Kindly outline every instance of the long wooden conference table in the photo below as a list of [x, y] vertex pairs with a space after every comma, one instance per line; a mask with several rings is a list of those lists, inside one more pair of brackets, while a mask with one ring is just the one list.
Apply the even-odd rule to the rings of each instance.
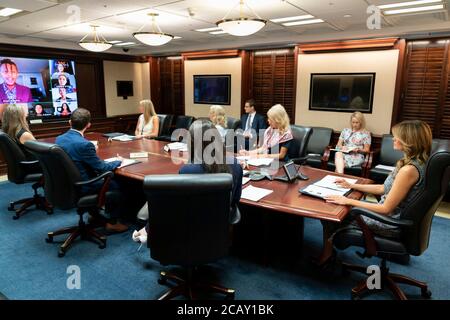
[[[298, 180], [292, 183], [273, 180], [249, 181], [243, 188], [249, 185], [272, 190], [273, 192], [257, 202], [244, 199], [239, 200], [242, 205], [264, 210], [276, 214], [287, 214], [292, 216], [313, 218], [327, 221], [340, 222], [347, 216], [350, 207], [328, 203], [321, 199], [299, 194], [299, 189], [330, 174], [339, 174], [302, 165], [301, 172], [310, 178], [306, 181]], [[84, 136], [89, 140], [98, 142], [98, 148], [97, 153], [100, 158], [107, 159], [119, 155], [124, 158], [130, 158], [130, 153], [141, 152], [148, 152], [148, 158], [139, 158], [139, 163], [116, 169], [115, 175], [137, 181], [143, 181], [146, 175], [159, 174], [177, 174], [181, 166], [187, 162], [187, 153], [179, 153], [175, 156], [170, 152], [165, 152], [164, 147], [168, 142], [146, 139], [142, 139], [124, 142], [118, 141], [112, 141], [98, 133], [88, 133]], [[357, 191], [353, 191], [347, 196], [359, 200], [363, 194]], [[359, 183], [370, 183], [370, 180], [359, 177], [340, 175], [347, 177], [357, 178]], [[54, 143], [55, 137], [40, 140], [45, 142]], [[283, 169], [279, 168], [277, 175], [284, 175]]]

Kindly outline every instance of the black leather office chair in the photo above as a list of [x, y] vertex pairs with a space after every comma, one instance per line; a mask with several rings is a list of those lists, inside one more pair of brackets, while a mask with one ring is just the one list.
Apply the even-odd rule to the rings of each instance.
[[376, 168], [377, 165], [383, 165], [392, 167], [396, 166], [397, 161], [403, 157], [403, 152], [393, 149], [393, 136], [389, 134], [384, 134], [382, 137], [381, 145], [380, 149], [373, 152], [372, 155], [372, 167], [369, 171], [369, 178], [380, 184], [384, 183], [385, 179], [387, 178], [391, 171], [381, 168]]
[[293, 141], [291, 143], [289, 150], [289, 158], [292, 159], [296, 162], [295, 158], [300, 158], [306, 156], [306, 148], [313, 130], [311, 127], [307, 127], [296, 125], [290, 125], [293, 137]]
[[241, 124], [241, 121], [242, 120], [231, 117], [227, 117], [227, 129], [230, 129], [234, 131], [239, 128], [240, 128]]
[[[0, 130], [0, 149], [7, 164], [8, 171], [7, 175], [9, 181], [16, 184], [33, 183], [32, 186], [34, 193], [33, 197], [10, 202], [8, 210], [16, 212], [12, 219], [18, 219], [25, 213], [27, 208], [34, 205], [39, 209], [46, 211], [49, 214], [53, 213], [53, 209], [47, 202], [45, 198], [38, 194], [38, 188], [44, 187], [44, 179], [41, 167], [40, 168], [38, 160], [31, 161], [27, 161], [25, 153], [23, 151], [16, 142], [11, 139], [6, 133]], [[23, 205], [15, 211], [15, 206], [21, 204]]]
[[[100, 218], [99, 214], [99, 210], [104, 207], [106, 201], [112, 201], [116, 195], [114, 192], [107, 192], [108, 185], [113, 173], [109, 171], [102, 174], [88, 181], [81, 181], [81, 177], [78, 169], [65, 151], [55, 144], [51, 144], [37, 141], [26, 141], [25, 146], [39, 161], [42, 167], [45, 178], [45, 190], [48, 201], [55, 207], [64, 210], [68, 210], [76, 208], [79, 216], [79, 221], [77, 226], [64, 228], [53, 232], [49, 232], [46, 241], [50, 243], [53, 242], [53, 237], [58, 235], [70, 233], [70, 235], [61, 246], [58, 255], [59, 257], [63, 257], [77, 237], [88, 240], [93, 240], [98, 243], [101, 249], [106, 248], [106, 237], [97, 233], [94, 229], [100, 226], [93, 224], [86, 224], [83, 219], [83, 215], [87, 212], [94, 218]], [[103, 184], [101, 189], [98, 194], [94, 194], [81, 196], [81, 187], [103, 180]]]
[[[350, 167], [344, 167], [344, 173], [350, 175], [359, 176], [367, 178], [368, 177], [370, 164], [372, 157], [372, 151], [364, 154], [364, 161], [361, 165]], [[324, 154], [322, 158], [322, 169], [325, 170], [335, 171], [335, 165], [334, 158], [336, 152], [331, 150], [334, 147], [328, 146], [325, 150]]]
[[224, 294], [230, 299], [234, 298], [234, 290], [215, 285], [197, 283], [194, 271], [196, 267], [213, 262], [227, 255], [231, 242], [229, 229], [230, 225], [229, 219], [231, 199], [232, 181], [232, 174], [189, 174], [185, 175], [156, 175], [146, 176], [144, 182], [144, 191], [151, 208], [149, 215], [149, 232], [148, 245], [152, 258], [164, 265], [180, 265], [186, 270], [187, 277], [183, 279], [167, 272], [161, 272], [160, 284], [165, 284], [169, 279], [175, 281], [178, 285], [172, 288], [158, 299], [170, 299], [179, 295], [184, 295], [191, 299], [195, 298], [195, 289], [203, 289]]
[[[189, 130], [190, 125], [191, 125], [194, 120], [194, 117], [190, 116], [186, 116], [180, 115], [181, 116], [177, 116], [174, 130], [181, 129]], [[171, 136], [172, 132], [168, 132], [170, 133], [167, 135], [162, 135], [158, 137], [157, 136], [157, 140], [166, 141], [170, 142], [173, 141], [179, 141], [177, 140], [178, 139], [172, 140]]]
[[306, 155], [309, 158], [306, 160], [306, 164], [313, 167], [321, 168], [322, 164], [322, 158], [325, 150], [330, 144], [331, 139], [333, 134], [333, 129], [324, 127], [312, 127], [312, 133], [308, 142], [306, 149]]
[[[450, 153], [442, 148], [431, 155], [426, 167], [424, 187], [419, 193], [408, 205], [402, 213], [400, 219], [396, 219], [359, 208], [353, 208], [350, 213], [358, 218], [359, 228], [351, 228], [338, 231], [333, 240], [334, 246], [341, 250], [351, 246], [363, 247], [366, 251], [361, 256], [368, 257], [377, 256], [381, 258], [381, 281], [382, 289], [386, 287], [399, 299], [406, 299], [405, 295], [395, 282], [412, 285], [420, 288], [423, 297], [427, 298], [431, 296], [426, 283], [401, 275], [390, 273], [385, 261], [392, 255], [401, 255], [410, 254], [416, 256], [421, 255], [428, 247], [433, 216], [442, 199], [450, 179]], [[377, 235], [371, 232], [361, 219], [360, 215], [366, 216], [389, 225], [399, 227], [399, 235], [390, 238]], [[368, 291], [366, 279], [352, 289], [352, 298], [359, 298], [361, 294]], [[344, 269], [357, 271], [366, 274], [366, 267], [350, 265], [343, 263]]]
[[170, 131], [173, 119], [173, 115], [167, 114], [158, 114], [159, 122], [159, 132], [158, 137], [161, 136], [170, 136]]

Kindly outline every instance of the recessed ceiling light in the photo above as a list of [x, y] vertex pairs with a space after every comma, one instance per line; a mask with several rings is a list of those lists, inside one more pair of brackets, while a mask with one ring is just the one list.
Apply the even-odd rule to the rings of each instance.
[[444, 5], [440, 4], [442, 5], [425, 6], [421, 7], [417, 7], [400, 9], [396, 9], [384, 11], [385, 16], [386, 15], [390, 15], [406, 13], [410, 13], [426, 11], [439, 10], [444, 8]]
[[0, 10], [0, 16], [5, 17], [7, 17], [13, 15], [22, 11], [24, 11], [23, 10], [11, 8], [5, 8]]
[[284, 26], [292, 26], [303, 25], [312, 24], [321, 23], [325, 21], [321, 19], [311, 19], [313, 20], [309, 20], [299, 21], [283, 23]]
[[413, 1], [397, 3], [383, 5], [379, 5], [378, 8], [382, 9], [386, 9], [402, 7], [409, 6], [413, 6], [432, 3], [442, 2], [442, 0], [416, 0], [418, 1]]
[[136, 43], [134, 42], [125, 42], [116, 44], [114, 45], [119, 46], [133, 45]]
[[311, 15], [300, 15], [302, 16], [298, 16], [286, 17], [282, 18], [270, 19], [271, 22], [277, 23], [291, 21], [296, 21], [298, 20], [311, 19], [315, 17]]
[[221, 30], [221, 28], [217, 27], [212, 27], [210, 28], [198, 29], [194, 30], [200, 32], [205, 32], [214, 31]]
[[183, 37], [178, 36], [174, 36], [174, 39], [181, 39]]
[[344, 18], [350, 18], [353, 16], [350, 14], [346, 14], [345, 13]]
[[222, 30], [219, 31], [210, 32], [208, 33], [215, 35], [228, 33]]
[[123, 42], [118, 40], [114, 40], [112, 41], [108, 41], [109, 43], [114, 44], [120, 43]]

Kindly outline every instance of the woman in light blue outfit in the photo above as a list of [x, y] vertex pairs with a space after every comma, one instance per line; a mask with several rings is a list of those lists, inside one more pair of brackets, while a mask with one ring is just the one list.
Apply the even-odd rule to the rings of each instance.
[[335, 171], [338, 173], [344, 173], [344, 167], [348, 167], [359, 166], [364, 162], [365, 156], [364, 154], [370, 152], [371, 139], [371, 135], [369, 131], [365, 130], [365, 120], [363, 114], [360, 112], [354, 112], [351, 116], [350, 120], [351, 128], [345, 128], [341, 133], [336, 149], [343, 150], [340, 152], [336, 152], [335, 159]]

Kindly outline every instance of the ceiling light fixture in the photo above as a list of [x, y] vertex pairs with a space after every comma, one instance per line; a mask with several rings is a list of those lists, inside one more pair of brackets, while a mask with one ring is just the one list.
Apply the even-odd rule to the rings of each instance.
[[311, 19], [315, 17], [311, 15], [300, 15], [302, 16], [298, 16], [286, 17], [282, 18], [270, 19], [271, 22], [278, 23], [292, 21], [302, 20], [309, 19]]
[[442, 2], [442, 0], [416, 0], [418, 1], [413, 1], [397, 3], [383, 5], [379, 5], [378, 8], [383, 10], [386, 9], [402, 7], [413, 6], [421, 5], [426, 4]]
[[[239, 18], [235, 18], [229, 19], [227, 17], [229, 14], [236, 6], [233, 7], [222, 20], [216, 22], [216, 25], [226, 32], [232, 35], [237, 36], [247, 36], [256, 33], [266, 25], [267, 21], [263, 19], [254, 12], [248, 5], [244, 3], [244, 0], [240, 0], [239, 4], [240, 8], [240, 14]], [[243, 11], [245, 4], [256, 17], [257, 18], [253, 18], [245, 17]]]
[[19, 9], [9, 8], [5, 8], [0, 10], [0, 16], [4, 17], [8, 17], [15, 14], [20, 12], [24, 10]]
[[284, 26], [292, 26], [303, 25], [312, 24], [321, 23], [325, 21], [321, 19], [311, 19], [313, 20], [308, 20], [298, 21], [283, 23]]
[[384, 11], [383, 13], [386, 15], [402, 14], [407, 13], [414, 13], [418, 12], [427, 11], [440, 10], [444, 8], [444, 5], [440, 4], [442, 5], [437, 5], [427, 6], [417, 7], [400, 9], [396, 9]]
[[134, 37], [141, 42], [147, 45], [154, 46], [160, 46], [165, 44], [171, 41], [175, 36], [165, 33], [164, 34], [156, 23], [156, 17], [159, 15], [156, 13], [149, 13], [148, 15], [152, 17], [152, 32], [141, 32], [145, 25], [138, 30], [138, 32], [132, 33]]
[[93, 37], [92, 36], [92, 40], [84, 40], [92, 33], [89, 33], [85, 36], [79, 41], [79, 45], [88, 51], [99, 52], [105, 51], [112, 47], [112, 43], [108, 42], [102, 35], [99, 36], [96, 30], [99, 26], [91, 25]]

